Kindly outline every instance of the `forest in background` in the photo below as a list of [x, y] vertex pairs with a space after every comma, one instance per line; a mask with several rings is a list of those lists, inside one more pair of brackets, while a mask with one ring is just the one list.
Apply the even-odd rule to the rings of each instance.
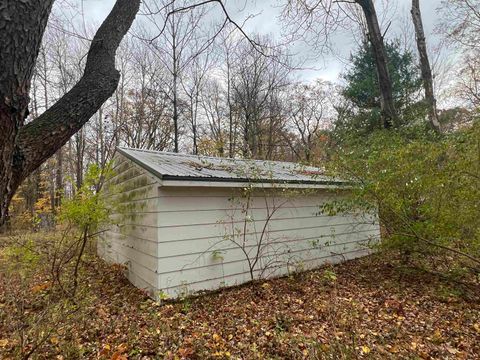
[[[200, 7], [177, 13], [167, 19], [162, 7], [185, 6], [189, 4], [153, 1], [145, 4], [144, 15], [139, 17], [121, 44], [116, 60], [121, 76], [117, 90], [84, 127], [52, 158], [28, 178], [18, 194], [24, 202], [12, 210], [16, 213], [27, 211], [31, 217], [39, 209], [55, 212], [63, 196], [72, 197], [75, 187], [81, 186], [86, 168], [93, 163], [103, 166], [111, 159], [115, 146], [121, 146], [204, 155], [292, 161], [324, 165], [325, 161], [348, 137], [366, 135], [382, 128], [378, 84], [374, 55], [367, 36], [368, 31], [359, 11], [354, 5], [346, 5], [352, 16], [350, 24], [357, 39], [346, 68], [337, 81], [331, 82], [320, 79], [305, 81], [298, 76], [307, 65], [301, 56], [292, 54], [285, 39], [263, 34], [243, 34], [231, 23], [215, 24], [215, 8]], [[454, 47], [458, 53], [453, 66], [438, 53], [432, 52], [431, 58], [438, 66], [434, 68], [435, 92], [440, 97], [438, 114], [443, 134], [455, 130], [472, 120], [478, 107], [478, 68], [476, 28], [479, 20], [466, 2], [453, 1], [444, 3], [437, 13], [440, 19], [437, 31], [445, 46]], [[68, 91], [81, 77], [92, 33], [82, 15], [81, 4], [61, 2], [54, 11], [41, 47], [32, 82], [30, 120], [34, 119]], [[396, 20], [393, 13], [391, 22], [405, 22], [395, 31], [386, 31], [385, 41], [393, 87], [394, 102], [400, 116], [396, 128], [422, 124], [427, 116], [418, 53], [415, 47], [415, 34], [407, 19]], [[317, 52], [327, 51], [327, 34], [344, 25], [338, 19], [338, 24], [331, 24], [316, 40]], [[300, 9], [284, 8], [283, 21], [293, 22], [306, 16]], [[291, 28], [291, 38], [304, 36], [299, 28]]]

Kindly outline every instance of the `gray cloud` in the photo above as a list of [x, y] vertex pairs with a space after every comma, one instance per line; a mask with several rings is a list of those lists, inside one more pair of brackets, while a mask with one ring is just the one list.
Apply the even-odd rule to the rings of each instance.
[[[301, 42], [291, 44], [292, 51], [310, 59], [306, 66], [313, 69], [300, 70], [298, 76], [308, 82], [319, 77], [334, 82], [345, 68], [348, 57], [355, 47], [352, 34], [344, 31], [335, 35], [333, 42], [336, 54], [317, 54], [305, 44]], [[252, 0], [226, 1], [226, 6], [233, 19], [239, 23], [243, 23], [252, 13], [257, 15], [253, 18], [247, 21], [244, 28], [247, 33], [271, 34], [280, 40], [283, 25], [279, 19], [281, 0]], [[392, 22], [387, 35], [391, 38], [401, 35], [403, 25], [401, 24], [410, 21], [410, 0], [384, 0], [377, 2], [377, 11], [379, 16], [384, 22], [388, 21]], [[435, 27], [438, 22], [436, 10], [441, 5], [441, 0], [425, 0], [421, 2], [424, 25], [430, 47], [438, 43], [438, 39], [434, 32]], [[114, 0], [84, 0], [85, 17], [89, 23], [98, 25], [108, 14], [114, 3]], [[222, 21], [220, 12], [212, 11], [211, 21]]]

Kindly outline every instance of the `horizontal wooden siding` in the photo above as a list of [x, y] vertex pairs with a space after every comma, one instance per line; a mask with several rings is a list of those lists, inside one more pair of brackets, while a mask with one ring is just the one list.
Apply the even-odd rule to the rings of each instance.
[[259, 258], [253, 272], [254, 278], [276, 276], [317, 267], [327, 262], [333, 263], [366, 255], [370, 252], [368, 244], [378, 239], [379, 229], [376, 217], [362, 214], [355, 214], [330, 216], [320, 213], [319, 206], [326, 201], [342, 197], [342, 192], [332, 192], [321, 190], [299, 192], [276, 189], [267, 190], [259, 189], [251, 193], [248, 205], [241, 189], [213, 188], [161, 188], [159, 192], [157, 231], [159, 240], [158, 251], [158, 284], [159, 292], [172, 297], [182, 296], [193, 292], [240, 284], [251, 279], [250, 267], [247, 258], [252, 262]]

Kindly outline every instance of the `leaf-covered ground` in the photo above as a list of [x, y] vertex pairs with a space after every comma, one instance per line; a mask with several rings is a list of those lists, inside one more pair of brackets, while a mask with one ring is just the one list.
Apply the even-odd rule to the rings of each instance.
[[[480, 358], [480, 306], [477, 293], [463, 289], [429, 274], [383, 264], [375, 256], [290, 277], [228, 289], [175, 303], [158, 304], [147, 298], [124, 279], [119, 269], [109, 266], [98, 260], [90, 260], [83, 275], [80, 308], [56, 322], [53, 330], [34, 353], [33, 358], [64, 359], [82, 358], [105, 359], [288, 359], [374, 359], [397, 358], [420, 359], [469, 359]], [[0, 359], [12, 358], [19, 341], [15, 333], [7, 332], [8, 326], [3, 320], [0, 324]], [[32, 289], [32, 300], [50, 290], [38, 279], [39, 287]], [[5, 294], [0, 293], [0, 313], [8, 310]], [[42, 311], [31, 304], [31, 312]]]

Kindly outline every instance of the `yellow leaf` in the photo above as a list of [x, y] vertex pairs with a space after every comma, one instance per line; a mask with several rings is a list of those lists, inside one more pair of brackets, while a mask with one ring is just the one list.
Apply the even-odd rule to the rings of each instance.
[[474, 329], [479, 333], [480, 333], [480, 324], [478, 323], [477, 323], [473, 325]]
[[59, 343], [59, 339], [55, 336], [53, 336], [50, 338], [50, 342], [54, 345], [55, 345]]
[[371, 350], [367, 345], [366, 347], [365, 345], [361, 347], [361, 353], [363, 354], [367, 354], [371, 352]]
[[212, 338], [217, 342], [218, 342], [222, 339], [220, 335], [219, 337], [219, 335], [215, 333], [216, 334], [213, 334]]
[[99, 353], [99, 356], [105, 356], [110, 352], [111, 348], [112, 347], [108, 344], [106, 344]]
[[321, 344], [320, 346], [321, 350], [325, 352], [329, 351], [330, 347], [328, 344]]
[[389, 350], [392, 353], [398, 353], [400, 349], [399, 348], [397, 345], [394, 345], [390, 347]]
[[233, 335], [231, 334], [228, 335], [228, 340], [232, 340], [233, 339]]
[[7, 340], [9, 339], [0, 339], [0, 347], [4, 347], [3, 348], [7, 346], [9, 341]]

